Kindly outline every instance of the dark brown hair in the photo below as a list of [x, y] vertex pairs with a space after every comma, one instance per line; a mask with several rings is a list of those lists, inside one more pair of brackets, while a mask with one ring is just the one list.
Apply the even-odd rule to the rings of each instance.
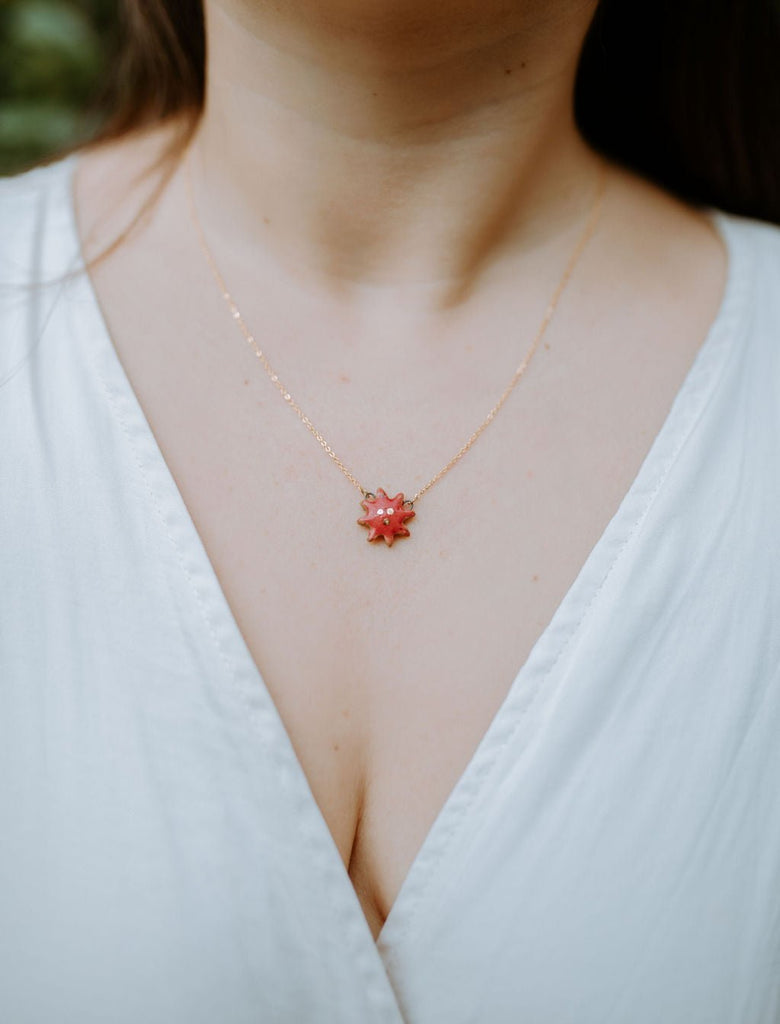
[[[600, 0], [582, 52], [575, 94], [575, 112], [581, 132], [595, 148], [691, 202], [780, 222], [780, 77], [776, 69], [780, 46], [780, 0]], [[181, 149], [195, 127], [203, 103], [205, 79], [205, 36], [202, 0], [122, 0], [123, 29], [110, 91], [110, 115], [99, 138], [115, 138], [135, 129], [179, 115], [183, 131], [172, 141], [170, 155]]]

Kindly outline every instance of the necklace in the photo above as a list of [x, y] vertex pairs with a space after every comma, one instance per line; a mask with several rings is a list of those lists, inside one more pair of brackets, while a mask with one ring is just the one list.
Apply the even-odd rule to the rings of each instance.
[[246, 342], [252, 347], [264, 370], [286, 403], [295, 413], [342, 473], [363, 494], [361, 505], [365, 513], [356, 523], [369, 529], [367, 541], [384, 540], [387, 546], [391, 546], [395, 538], [411, 536], [405, 523], [415, 517], [414, 506], [421, 496], [440, 480], [464, 456], [495, 417], [525, 372], [543, 337], [572, 274], [598, 223], [606, 184], [606, 165], [602, 164], [596, 194], [584, 227], [546, 309], [543, 319], [525, 356], [497, 401], [484, 419], [447, 463], [408, 500], [402, 491], [391, 498], [382, 487], [375, 492], [365, 489], [300, 407], [271, 365], [265, 353], [258, 346], [220, 272], [207, 241], [197, 212], [193, 193], [188, 152], [185, 158], [185, 178], [190, 214], [202, 252], [233, 319], [237, 324]]

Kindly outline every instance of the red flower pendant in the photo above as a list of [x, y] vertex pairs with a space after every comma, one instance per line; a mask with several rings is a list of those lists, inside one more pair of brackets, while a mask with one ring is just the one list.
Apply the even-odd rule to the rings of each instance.
[[415, 516], [411, 501], [406, 501], [402, 492], [391, 498], [380, 487], [376, 494], [367, 493], [361, 504], [366, 512], [366, 516], [357, 520], [358, 524], [369, 527], [368, 541], [383, 539], [387, 545], [391, 546], [396, 536], [410, 536], [409, 530], [405, 527], [404, 523]]

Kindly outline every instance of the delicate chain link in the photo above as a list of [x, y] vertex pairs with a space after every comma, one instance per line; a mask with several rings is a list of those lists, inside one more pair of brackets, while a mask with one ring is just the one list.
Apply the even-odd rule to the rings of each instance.
[[[419, 489], [407, 503], [411, 506], [460, 461], [495, 417], [525, 372], [542, 339], [553, 316], [559, 301], [580, 258], [598, 223], [606, 184], [606, 165], [602, 164], [595, 198], [584, 228], [548, 305], [541, 323], [528, 351], [496, 403], [484, 419], [444, 467]], [[222, 295], [248, 344], [252, 346], [266, 373], [285, 401], [296, 413], [301, 421], [348, 480], [365, 496], [373, 493], [362, 485], [299, 406], [272, 366], [250, 331], [218, 268], [205, 236], [196, 208], [193, 194], [188, 152], [185, 157], [185, 177], [191, 218], [197, 233], [199, 244]]]

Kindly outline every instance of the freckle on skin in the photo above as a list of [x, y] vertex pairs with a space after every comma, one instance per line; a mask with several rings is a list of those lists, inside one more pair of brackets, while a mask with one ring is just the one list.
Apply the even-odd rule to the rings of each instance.
[[344, 374], [339, 374], [339, 379], [344, 382], [347, 383], [351, 382], [351, 378], [348, 375]]
[[267, 225], [271, 224], [270, 223], [270, 218], [266, 216], [263, 219], [264, 223]]
[[533, 479], [534, 475], [534, 474], [533, 470], [528, 470], [526, 475], [528, 479]]
[[350, 715], [350, 714], [349, 710], [343, 710], [342, 712], [342, 716], [347, 719], [349, 719]]
[[249, 382], [248, 379], [244, 379], [243, 383], [245, 384], [243, 385], [248, 385]]
[[537, 575], [533, 575], [532, 577], [532, 581], [535, 582], [536, 582], [539, 580], [539, 576]]
[[337, 752], [340, 749], [339, 744], [334, 744], [333, 746], [333, 750]]

